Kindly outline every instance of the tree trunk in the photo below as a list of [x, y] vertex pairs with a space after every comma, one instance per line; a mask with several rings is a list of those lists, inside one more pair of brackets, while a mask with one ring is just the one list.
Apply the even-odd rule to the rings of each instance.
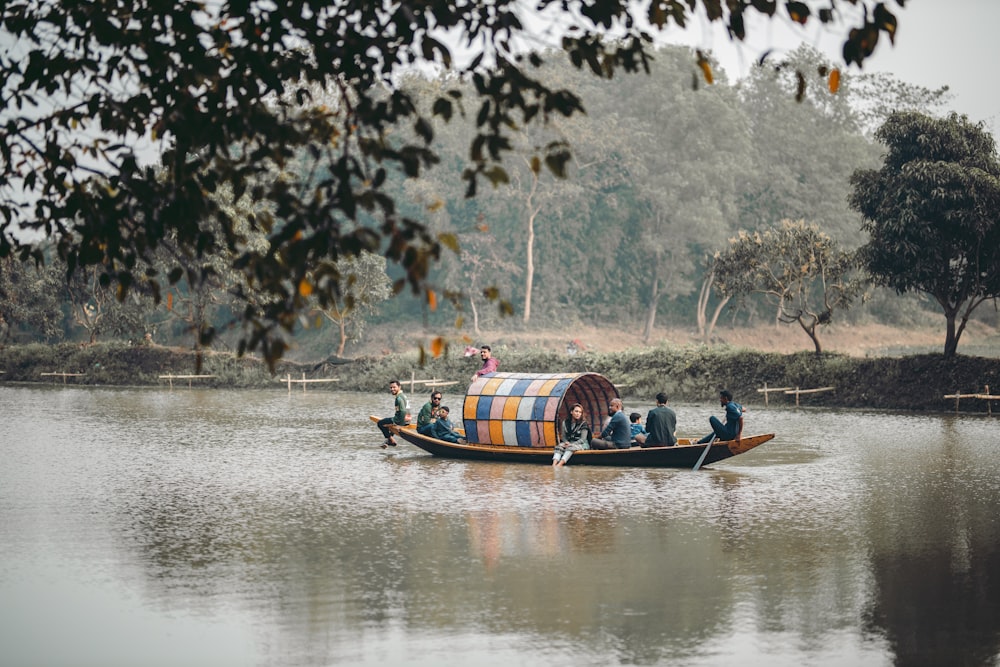
[[698, 332], [700, 337], [707, 342], [706, 327], [707, 329], [707, 306], [712, 285], [714, 281], [714, 270], [710, 270], [705, 276], [702, 283], [697, 304], [696, 317]]
[[346, 330], [346, 323], [345, 318], [341, 318], [338, 323], [339, 337], [339, 344], [337, 352], [337, 357], [343, 357], [347, 339]]
[[533, 253], [534, 231], [534, 223], [536, 215], [536, 211], [529, 211], [527, 240], [526, 249], [526, 271], [525, 300], [523, 318], [523, 323], [528, 323], [530, 318], [532, 292], [533, 284]]
[[960, 337], [960, 332], [956, 328], [956, 313], [946, 311], [946, 339], [943, 354], [945, 358], [952, 358], [956, 355], [958, 342]]
[[814, 345], [816, 356], [821, 355], [822, 349], [820, 341], [816, 332], [817, 323], [813, 322], [811, 325], [807, 325], [800, 316], [797, 320], [803, 330], [805, 331], [812, 341]]
[[706, 275], [703, 281], [700, 292], [697, 307], [697, 319], [699, 336], [705, 344], [709, 343], [714, 333], [719, 318], [724, 307], [730, 299], [730, 296], [723, 297], [714, 310], [711, 320], [709, 321], [707, 317], [707, 307], [712, 291], [712, 287], [714, 283], [714, 266]]
[[716, 307], [712, 318], [708, 326], [705, 341], [707, 343], [711, 340], [719, 318], [724, 307], [730, 299], [730, 297], [726, 295]]
[[469, 300], [470, 302], [470, 308], [472, 312], [473, 318], [473, 326], [474, 332], [478, 335], [480, 334], [480, 330], [478, 320], [478, 311], [474, 299], [470, 296]]
[[534, 224], [541, 207], [535, 206], [533, 199], [538, 190], [539, 182], [538, 174], [532, 171], [532, 180], [530, 189], [526, 199], [526, 206], [528, 214], [528, 222], [526, 250], [526, 273], [525, 302], [523, 318], [523, 323], [528, 324], [530, 317], [534, 269], [533, 260]]
[[[965, 301], [965, 309], [961, 302], [952, 304], [944, 299], [938, 298], [938, 303], [941, 305], [946, 318], [946, 339], [943, 353], [945, 358], [953, 358], [957, 353], [958, 343], [971, 315], [974, 310], [984, 299], [973, 299]], [[957, 324], [961, 312], [961, 321]]]
[[647, 311], [647, 315], [643, 335], [643, 342], [648, 343], [652, 336], [657, 312], [659, 295], [659, 282], [658, 278], [654, 278], [651, 297]]

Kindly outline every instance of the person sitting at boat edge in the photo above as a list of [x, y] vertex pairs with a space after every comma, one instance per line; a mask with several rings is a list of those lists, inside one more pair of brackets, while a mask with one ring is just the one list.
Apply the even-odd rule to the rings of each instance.
[[609, 403], [609, 411], [611, 419], [601, 432], [600, 437], [592, 439], [591, 447], [598, 450], [615, 449], [629, 449], [631, 445], [631, 430], [629, 421], [623, 411], [623, 403], [620, 398], [614, 398]]
[[397, 446], [392, 434], [388, 427], [390, 423], [399, 426], [404, 426], [410, 423], [410, 411], [408, 401], [405, 395], [402, 391], [399, 380], [392, 380], [389, 384], [389, 389], [395, 398], [394, 403], [395, 409], [394, 416], [385, 418], [378, 421], [377, 425], [385, 438], [382, 448], [390, 446]]
[[668, 395], [664, 392], [659, 392], [656, 396], [657, 406], [648, 412], [646, 422], [648, 434], [643, 439], [640, 446], [645, 447], [673, 446], [677, 444], [675, 435], [676, 427], [676, 414], [671, 408], [667, 407]]
[[424, 435], [430, 435], [430, 426], [437, 418], [442, 398], [442, 394], [436, 390], [431, 392], [429, 401], [423, 405], [418, 415], [417, 422], [417, 432]]
[[428, 436], [454, 444], [465, 444], [465, 441], [461, 434], [455, 431], [449, 417], [450, 410], [447, 406], [443, 406], [438, 409], [438, 415], [436, 420], [431, 423]]
[[732, 394], [729, 390], [721, 390], [720, 395], [720, 405], [725, 408], [726, 421], [724, 425], [714, 414], [709, 419], [713, 432], [700, 439], [698, 443], [707, 443], [715, 436], [720, 440], [726, 441], [733, 440], [739, 446], [744, 422], [743, 414], [744, 410], [743, 406], [734, 401]]
[[629, 414], [631, 445], [634, 446], [637, 444], [641, 445], [645, 440], [648, 433], [641, 422], [641, 414], [637, 412], [633, 412]]
[[472, 376], [471, 380], [474, 381], [483, 376], [494, 373], [498, 370], [499, 364], [499, 360], [493, 357], [490, 345], [482, 345], [480, 351], [480, 355], [484, 365]]
[[593, 435], [589, 424], [585, 418], [583, 406], [576, 402], [571, 408], [570, 413], [562, 423], [560, 442], [555, 446], [552, 465], [560, 468], [567, 463], [575, 451], [590, 449], [590, 445]]

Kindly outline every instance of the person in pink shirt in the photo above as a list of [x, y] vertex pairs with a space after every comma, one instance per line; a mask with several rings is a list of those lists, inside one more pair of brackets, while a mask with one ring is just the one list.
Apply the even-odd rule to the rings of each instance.
[[471, 380], [474, 381], [482, 376], [494, 373], [497, 371], [499, 364], [499, 360], [492, 357], [491, 349], [489, 345], [483, 345], [480, 349], [480, 355], [484, 365], [472, 376]]

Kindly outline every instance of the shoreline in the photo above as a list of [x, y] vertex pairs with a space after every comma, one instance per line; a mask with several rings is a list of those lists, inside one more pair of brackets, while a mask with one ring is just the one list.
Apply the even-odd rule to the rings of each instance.
[[[954, 413], [955, 400], [944, 396], [956, 394], [982, 394], [988, 385], [992, 395], [1000, 395], [1000, 359], [961, 355], [947, 360], [940, 354], [921, 354], [898, 357], [853, 357], [838, 353], [797, 352], [786, 354], [719, 345], [710, 347], [688, 345], [602, 353], [585, 351], [572, 355], [535, 348], [507, 347], [496, 354], [501, 360], [500, 370], [542, 373], [597, 372], [611, 379], [627, 398], [650, 397], [663, 390], [676, 402], [705, 402], [723, 388], [731, 389], [745, 405], [764, 406], [761, 388], [797, 387], [803, 390], [834, 387], [828, 391], [805, 394], [800, 407], [816, 408], [831, 407], [921, 412]], [[311, 392], [359, 391], [381, 393], [390, 379], [398, 379], [406, 386], [414, 378], [455, 382], [453, 391], [463, 393], [470, 375], [478, 366], [478, 357], [464, 357], [455, 345], [439, 358], [426, 357], [422, 366], [417, 352], [354, 359], [343, 365], [304, 364], [291, 361], [280, 361], [273, 372], [259, 359], [216, 352], [202, 354], [200, 367], [195, 352], [157, 346], [132, 346], [112, 343], [81, 347], [73, 344], [12, 346], [0, 350], [0, 385], [62, 385], [58, 378], [41, 373], [82, 373], [66, 379], [65, 386], [168, 387], [165, 375], [212, 375], [192, 382], [192, 386], [227, 388], [270, 388], [287, 391], [286, 377], [316, 379], [339, 378], [338, 382], [319, 382], [308, 387]], [[986, 414], [991, 401], [968, 398], [959, 403], [962, 414]], [[768, 400], [770, 406], [795, 408], [794, 396]], [[174, 383], [186, 387], [186, 380], [178, 379]], [[412, 393], [421, 395], [420, 385]], [[295, 383], [291, 391], [302, 390]]]

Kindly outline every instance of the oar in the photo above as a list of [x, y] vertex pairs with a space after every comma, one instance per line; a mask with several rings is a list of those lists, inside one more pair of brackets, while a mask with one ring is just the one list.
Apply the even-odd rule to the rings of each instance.
[[718, 434], [713, 433], [713, 434], [705, 449], [704, 449], [694, 467], [693, 466], [693, 471], [697, 471], [699, 469], [716, 439]]

